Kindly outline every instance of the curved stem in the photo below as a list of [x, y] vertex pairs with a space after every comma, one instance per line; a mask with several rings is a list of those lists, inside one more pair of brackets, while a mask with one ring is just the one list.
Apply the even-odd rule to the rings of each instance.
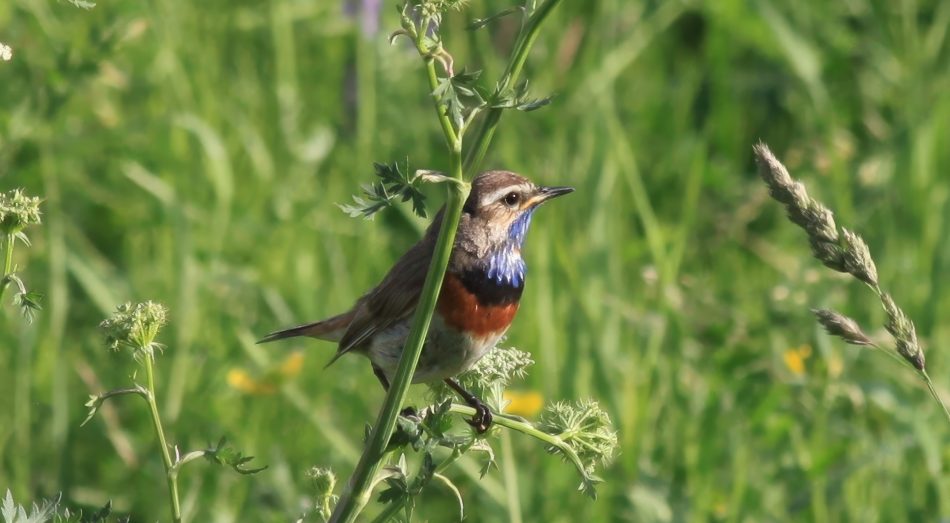
[[[438, 83], [435, 59], [423, 45], [422, 38], [429, 25], [429, 20], [423, 20], [420, 33], [416, 38], [416, 47], [424, 57], [430, 92], [450, 154], [450, 165], [448, 177], [459, 183], [447, 184], [447, 198], [442, 217], [442, 223], [408, 337], [403, 348], [399, 363], [382, 407], [359, 461], [330, 518], [331, 522], [352, 522], [370, 499], [372, 481], [378, 470], [394, 428], [396, 419], [409, 387], [425, 340], [451, 253], [463, 206], [470, 190], [464, 175], [479, 164], [491, 140], [500, 115], [500, 109], [492, 109], [485, 121], [491, 123], [480, 128], [476, 138], [475, 157], [470, 154], [463, 169], [462, 154], [461, 129], [456, 129], [449, 117], [447, 109], [435, 94]], [[517, 81], [540, 24], [561, 0], [546, 0], [530, 18], [518, 41], [514, 55], [505, 72], [501, 86], [506, 88]], [[537, 437], [560, 449], [583, 471], [583, 466], [575, 453], [560, 439], [521, 423], [525, 433], [536, 432]], [[495, 421], [504, 426], [510, 421], [499, 416]]]
[[171, 457], [166, 440], [155, 397], [154, 375], [153, 368], [153, 358], [152, 354], [145, 354], [144, 359], [148, 393], [146, 397], [149, 407], [155, 432], [159, 441], [170, 499], [173, 521], [177, 523], [181, 522], [181, 512], [178, 492], [177, 475], [177, 469]]
[[[493, 420], [493, 424], [499, 425], [535, 438], [555, 448], [563, 454], [577, 469], [584, 479], [589, 479], [585, 467], [577, 454], [567, 443], [564, 439], [556, 435], [546, 433], [536, 428], [530, 423], [502, 414], [494, 414]], [[474, 408], [453, 403], [448, 411], [468, 416], [473, 416], [476, 412]]]
[[438, 86], [438, 77], [435, 65], [435, 59], [430, 56], [425, 59], [426, 70], [430, 89], [430, 95], [433, 100], [440, 124], [442, 128], [448, 147], [452, 150], [461, 148], [460, 140], [457, 132], [453, 124], [448, 116], [447, 108], [442, 104], [435, 93], [435, 90]]
[[1, 300], [6, 289], [10, 282], [6, 278], [12, 273], [12, 254], [14, 246], [15, 237], [13, 233], [6, 233], [4, 239], [4, 266], [1, 283], [0, 284], [0, 298]]
[[[441, 286], [450, 257], [463, 205], [469, 191], [469, 185], [462, 183], [447, 184], [448, 197], [443, 214], [441, 228], [414, 316], [411, 330], [403, 349], [399, 364], [384, 403], [359, 462], [331, 517], [331, 522], [352, 522], [372, 495], [369, 485], [379, 468], [383, 454], [393, 431], [396, 419], [411, 382], [435, 308]], [[456, 142], [450, 153], [450, 177], [463, 182], [460, 144]], [[450, 142], [455, 139], [447, 134], [446, 139]]]

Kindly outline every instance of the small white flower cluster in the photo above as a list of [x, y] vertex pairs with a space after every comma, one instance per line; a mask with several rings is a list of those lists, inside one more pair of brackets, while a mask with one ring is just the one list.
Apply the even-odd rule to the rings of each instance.
[[12, 60], [13, 54], [13, 50], [10, 46], [0, 42], [0, 61], [8, 61]]

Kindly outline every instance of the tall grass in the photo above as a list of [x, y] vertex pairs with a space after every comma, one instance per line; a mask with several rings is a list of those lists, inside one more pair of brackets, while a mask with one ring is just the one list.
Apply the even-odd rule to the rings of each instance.
[[[897, 290], [918, 331], [938, 393], [946, 395], [949, 244], [947, 240], [950, 113], [947, 29], [950, 6], [940, 2], [606, 2], [564, 2], [535, 43], [532, 62], [557, 65], [527, 72], [536, 91], [559, 93], [548, 110], [507, 119], [485, 166], [513, 169], [543, 183], [570, 183], [579, 189], [556, 210], [540, 210], [525, 248], [531, 278], [508, 342], [531, 352], [538, 363], [522, 387], [552, 398], [593, 396], [618, 424], [622, 450], [594, 504], [579, 496], [550, 496], [576, 487], [575, 478], [526, 440], [510, 438], [517, 466], [478, 480], [478, 463], [463, 461], [471, 479], [460, 478], [469, 521], [507, 521], [516, 509], [524, 521], [569, 521], [582, 512], [592, 521], [918, 521], [950, 516], [942, 415], [914, 380], [888, 371], [889, 363], [832, 342], [813, 325], [808, 306], [845, 310], [863, 325], [882, 325], [885, 316], [803, 253], [800, 239], [762, 189], [748, 148], [760, 139], [871, 245], [881, 280]], [[151, 487], [162, 482], [162, 467], [139, 453], [150, 441], [150, 417], [117, 402], [82, 429], [87, 394], [127, 380], [128, 368], [105, 355], [95, 325], [120, 302], [150, 298], [168, 304], [171, 318], [163, 339], [172, 347], [156, 386], [166, 432], [185, 448], [204, 448], [209, 434], [240, 434], [241, 448], [271, 467], [250, 480], [197, 466], [180, 481], [183, 514], [195, 521], [287, 520], [307, 509], [311, 464], [351, 471], [361, 446], [362, 427], [377, 411], [383, 396], [364, 361], [345, 358], [324, 372], [333, 345], [302, 341], [303, 367], [293, 377], [276, 372], [290, 354], [282, 348], [253, 346], [256, 336], [275, 326], [340, 311], [379, 279], [425, 225], [402, 211], [387, 212], [371, 225], [345, 217], [334, 204], [348, 201], [355, 180], [369, 180], [373, 161], [409, 157], [418, 165], [445, 165], [436, 125], [402, 125], [407, 114], [429, 114], [422, 74], [410, 49], [385, 43], [386, 30], [397, 27], [395, 8], [383, 2], [379, 33], [369, 34], [335, 2], [154, 2], [105, 5], [84, 12], [65, 3], [13, 0], [0, 7], [0, 41], [14, 48], [13, 60], [0, 63], [0, 186], [43, 196], [44, 224], [13, 262], [29, 268], [31, 288], [43, 290], [45, 309], [30, 326], [6, 303], [0, 320], [0, 490], [9, 485], [17, 501], [63, 492], [65, 504], [100, 508], [108, 498], [135, 520], [153, 520], [167, 509]], [[515, 32], [510, 20], [457, 41], [455, 57], [498, 76]], [[417, 516], [434, 521], [457, 516], [453, 497], [433, 491], [420, 499]], [[228, 383], [230, 369], [275, 382], [270, 392], [245, 393]], [[494, 1], [472, 4], [473, 14], [489, 15], [508, 5]], [[451, 16], [452, 34], [464, 34], [465, 18]]]

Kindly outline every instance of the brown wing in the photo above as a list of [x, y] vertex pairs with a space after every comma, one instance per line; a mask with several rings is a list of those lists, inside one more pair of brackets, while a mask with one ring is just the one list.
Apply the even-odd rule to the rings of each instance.
[[408, 250], [396, 263], [378, 286], [373, 289], [361, 298], [355, 308], [355, 315], [340, 340], [337, 354], [332, 361], [349, 351], [360, 348], [377, 333], [411, 316], [415, 310], [432, 256], [436, 237], [441, 223], [442, 212], [440, 211], [427, 230], [425, 236]]

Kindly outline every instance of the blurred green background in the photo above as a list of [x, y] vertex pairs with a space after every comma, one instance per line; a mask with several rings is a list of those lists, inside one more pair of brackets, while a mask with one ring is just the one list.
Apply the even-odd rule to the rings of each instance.
[[[553, 400], [594, 397], [608, 410], [620, 433], [621, 449], [594, 503], [575, 491], [579, 478], [534, 441], [514, 435], [497, 459], [512, 466], [513, 478], [495, 470], [479, 482], [474, 460], [449, 471], [466, 500], [467, 521], [803, 521], [933, 521], [950, 516], [947, 421], [913, 375], [882, 356], [832, 340], [817, 329], [809, 307], [832, 307], [851, 315], [880, 337], [883, 314], [868, 290], [811, 260], [804, 234], [788, 222], [755, 175], [751, 146], [762, 138], [843, 224], [864, 234], [876, 259], [883, 284], [916, 322], [938, 390], [948, 395], [948, 359], [950, 179], [950, 2], [871, 0], [776, 2], [766, 0], [564, 2], [544, 25], [525, 71], [535, 94], [556, 93], [554, 103], [537, 112], [506, 114], [486, 165], [514, 170], [542, 183], [575, 185], [578, 191], [537, 214], [526, 249], [530, 280], [508, 343], [533, 353], [537, 363], [519, 389]], [[0, 487], [25, 502], [62, 492], [70, 507], [100, 505], [109, 499], [136, 521], [168, 520], [163, 474], [146, 410], [136, 398], [117, 399], [81, 429], [88, 394], [129, 384], [135, 366], [127, 356], [106, 351], [96, 325], [120, 302], [153, 299], [169, 305], [172, 319], [159, 338], [168, 347], [158, 361], [159, 400], [170, 438], [184, 449], [199, 449], [223, 436], [270, 468], [250, 478], [197, 462], [182, 473], [183, 505], [191, 521], [290, 521], [309, 507], [308, 467], [329, 464], [345, 482], [358, 456], [364, 424], [373, 420], [384, 395], [363, 358], [346, 358], [324, 371], [334, 346], [309, 340], [255, 347], [253, 340], [272, 329], [338, 312], [375, 283], [425, 226], [404, 209], [387, 211], [372, 222], [347, 218], [338, 207], [372, 179], [372, 161], [409, 160], [413, 168], [445, 169], [444, 145], [428, 99], [421, 62], [405, 45], [388, 46], [386, 35], [398, 26], [394, 3], [285, 0], [103, 2], [87, 11], [61, 1], [13, 0], [0, 4], [0, 41], [14, 48], [13, 61], [0, 62], [0, 190], [21, 187], [44, 198], [44, 224], [28, 231], [34, 246], [15, 253], [25, 282], [45, 295], [45, 309], [31, 326], [6, 302], [0, 315]], [[465, 23], [509, 6], [493, 0], [449, 16], [443, 31], [457, 64], [484, 71], [488, 86], [498, 76], [517, 29], [515, 16], [473, 33]], [[419, 501], [418, 520], [449, 521], [458, 517], [452, 494], [435, 485]]]

